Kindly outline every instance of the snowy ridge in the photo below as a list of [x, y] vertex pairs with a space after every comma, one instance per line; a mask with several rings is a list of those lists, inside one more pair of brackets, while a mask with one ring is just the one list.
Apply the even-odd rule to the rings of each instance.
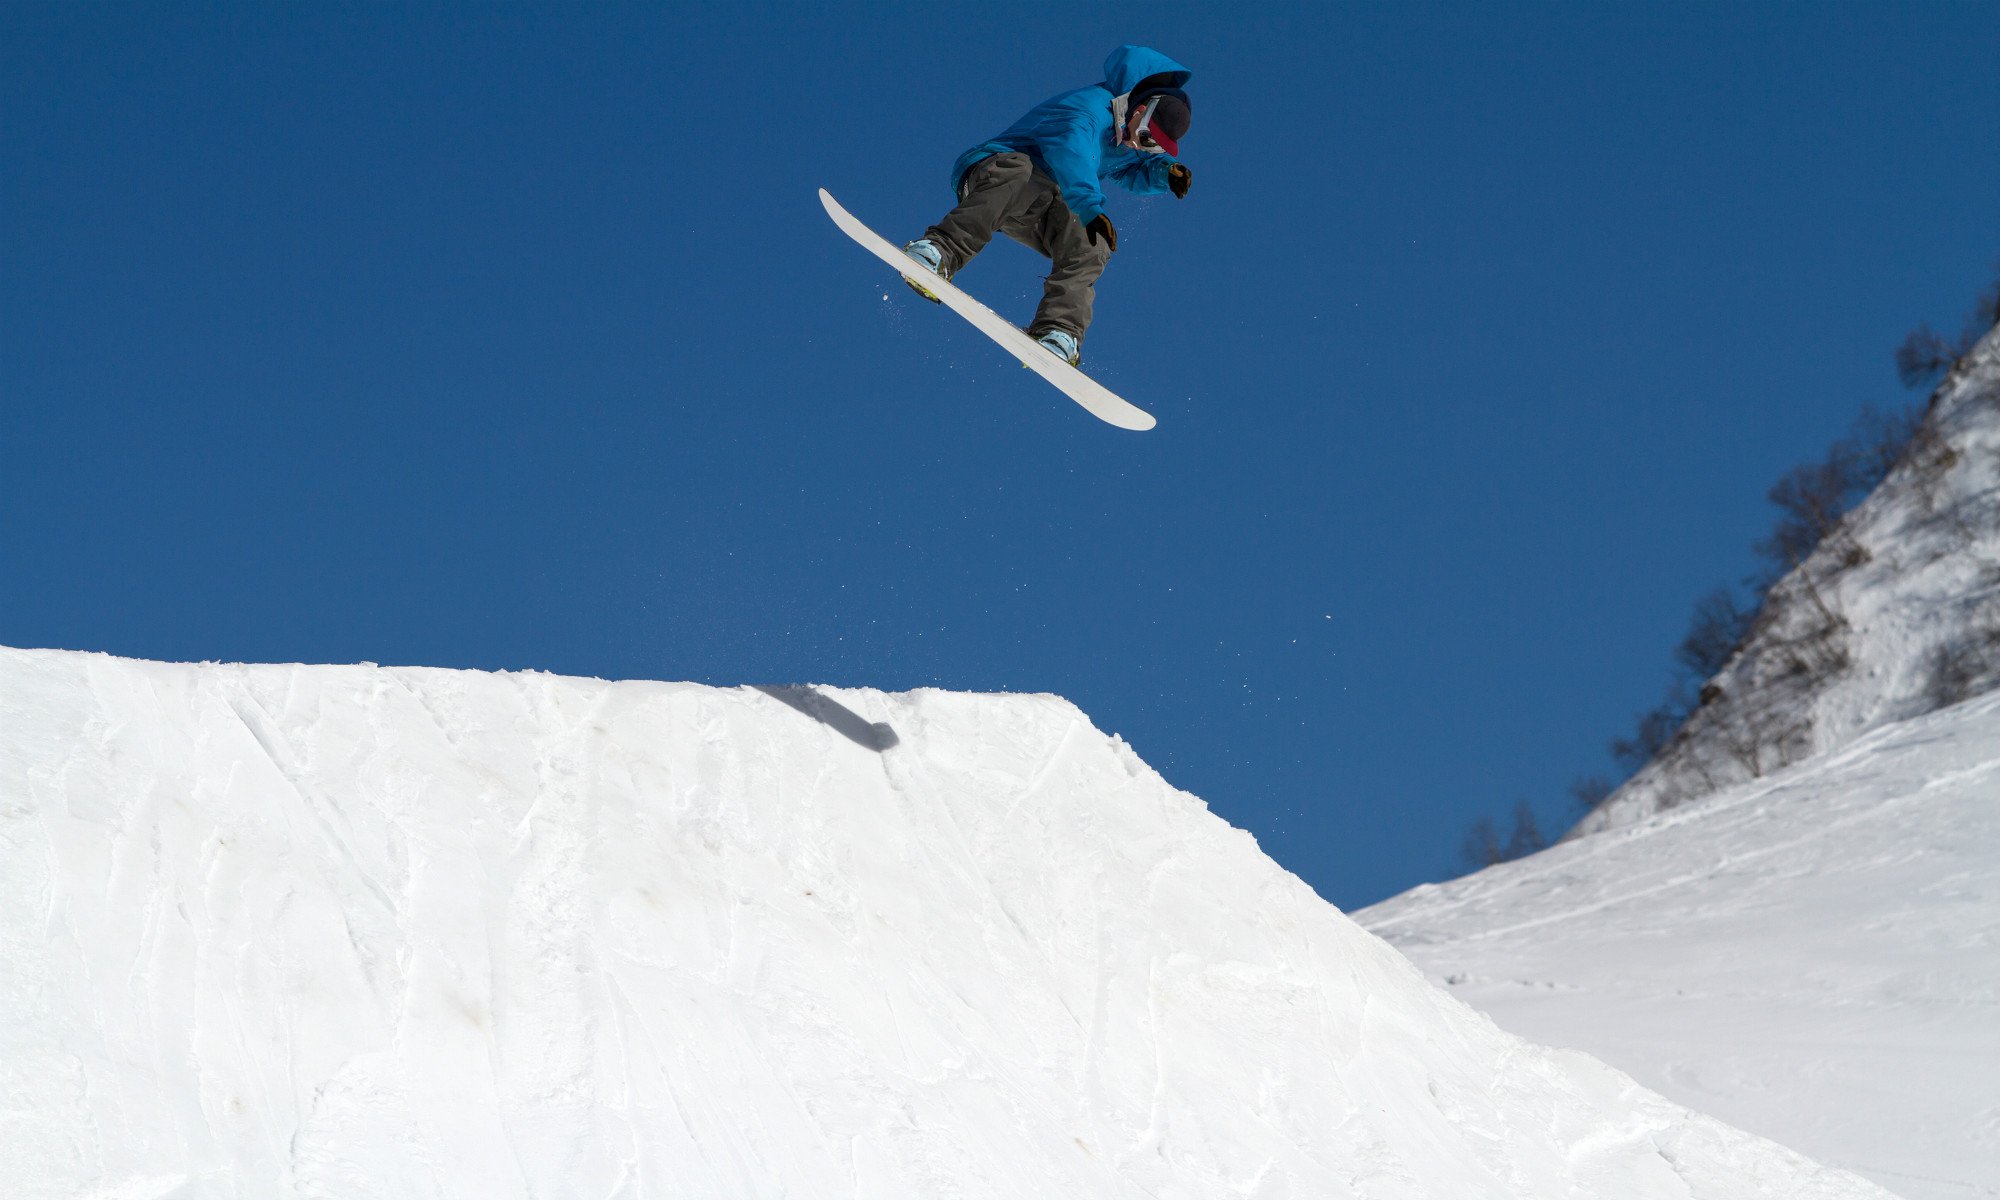
[[1326, 903], [1056, 697], [738, 689], [412, 669], [163, 665], [73, 653], [0, 650], [0, 1192], [12, 1197], [863, 1197], [1597, 1198], [1882, 1197], [1875, 1186], [1671, 1104], [1581, 1053], [1547, 1051], [1500, 1032]]
[[1457, 994], [1524, 1036], [1594, 1053], [1674, 1099], [1871, 1177], [1913, 1200], [2000, 1198], [2000, 850], [2000, 693], [1866, 734], [1842, 750], [1625, 828], [1582, 839], [1445, 884], [1421, 887], [1355, 914]]
[[1934, 395], [1921, 434], [1884, 481], [1807, 560], [1772, 588], [1756, 630], [1704, 691], [1709, 698], [1654, 760], [1577, 824], [1570, 837], [1616, 828], [1847, 744], [1872, 729], [1946, 706], [2000, 684], [2000, 327], [1996, 327], [1955, 368]]

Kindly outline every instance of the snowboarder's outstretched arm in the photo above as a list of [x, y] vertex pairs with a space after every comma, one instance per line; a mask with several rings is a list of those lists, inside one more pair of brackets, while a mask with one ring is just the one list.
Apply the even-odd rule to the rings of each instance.
[[1181, 165], [1172, 157], [1156, 155], [1132, 155], [1130, 161], [1122, 163], [1111, 170], [1110, 177], [1122, 187], [1136, 194], [1158, 194], [1173, 190], [1170, 179], [1171, 168]]

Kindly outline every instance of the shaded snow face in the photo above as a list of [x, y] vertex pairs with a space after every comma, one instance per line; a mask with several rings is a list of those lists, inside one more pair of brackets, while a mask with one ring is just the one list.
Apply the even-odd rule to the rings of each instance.
[[1510, 1031], [1595, 1054], [1676, 1100], [1873, 1178], [1912, 1200], [1953, 1200], [2000, 1195], [2000, 857], [2000, 694], [1876, 731], [1839, 752], [1629, 827], [1581, 839], [1447, 884], [1418, 888], [1355, 915]]
[[1874, 1187], [1670, 1104], [1589, 1058], [1521, 1043], [1454, 1001], [1060, 699], [744, 689], [369, 668], [167, 666], [72, 654], [0, 650], [0, 1191], [11, 1197], [911, 1197], [1608, 1197], [1876, 1197]]
[[1672, 745], [1579, 823], [1571, 837], [1624, 826], [1847, 744], [1873, 729], [1944, 707], [2000, 684], [2000, 327], [1965, 357], [1935, 395], [1918, 438], [1874, 493], [1768, 594], [1756, 628], [1738, 653], [1702, 690], [1711, 699], [1696, 710]]

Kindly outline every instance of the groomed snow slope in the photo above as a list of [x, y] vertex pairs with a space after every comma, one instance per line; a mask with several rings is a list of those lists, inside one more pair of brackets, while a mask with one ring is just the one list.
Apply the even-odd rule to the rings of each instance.
[[1871, 1177], [1914, 1200], [2000, 1197], [2000, 693], [1870, 733], [1841, 751], [1623, 829], [1593, 835], [1447, 884], [1422, 887], [1355, 915], [1512, 1032], [1593, 1053], [1674, 1099]]
[[161, 665], [66, 652], [0, 651], [0, 1194], [20, 1198], [398, 1197], [951, 1198], [1008, 1197], [1502, 1198], [1881, 1197], [1878, 1188], [1666, 1102], [1584, 1055], [1529, 1046], [1458, 1003], [1058, 698], [740, 689], [411, 669]]

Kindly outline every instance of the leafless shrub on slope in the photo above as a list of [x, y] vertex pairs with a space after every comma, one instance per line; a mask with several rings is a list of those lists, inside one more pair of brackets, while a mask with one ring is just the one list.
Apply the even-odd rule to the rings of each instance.
[[[1828, 685], [1855, 668], [1854, 632], [1839, 600], [1841, 578], [1886, 554], [1883, 569], [1902, 570], [1897, 556], [1910, 552], [1894, 535], [1874, 546], [1863, 539], [1854, 513], [1887, 485], [1914, 492], [1918, 512], [1950, 535], [1941, 549], [1936, 538], [1919, 539], [1925, 558], [1972, 552], [2000, 521], [2000, 495], [1971, 500], [1954, 495], [1951, 480], [1965, 453], [1930, 419], [1943, 393], [1971, 369], [1968, 353], [2000, 320], [2000, 281], [1995, 281], [1956, 340], [1919, 326], [1895, 352], [1898, 376], [1911, 387], [1936, 386], [1927, 404], [1895, 408], [1864, 407], [1846, 436], [1831, 444], [1823, 458], [1787, 470], [1766, 494], [1777, 513], [1771, 531], [1753, 545], [1761, 568], [1746, 581], [1748, 605], [1731, 588], [1718, 588], [1697, 601], [1685, 636], [1674, 651], [1675, 671], [1662, 702], [1637, 716], [1629, 733], [1612, 739], [1606, 747], [1624, 777], [1623, 785], [1592, 777], [1572, 785], [1572, 800], [1588, 814], [1636, 783], [1650, 806], [1666, 809], [1795, 763], [1815, 751], [1814, 706]], [[1924, 691], [1932, 708], [2000, 685], [2000, 615], [1986, 631], [1932, 653]], [[1504, 856], [1507, 847], [1491, 821], [1485, 821], [1481, 850]], [[1984, 582], [2000, 588], [2000, 561], [1984, 564]], [[2000, 408], [2000, 388], [1970, 401]]]
[[1473, 822], [1461, 847], [1461, 857], [1468, 867], [1475, 870], [1527, 856], [1546, 847], [1549, 841], [1542, 833], [1531, 806], [1524, 800], [1516, 804], [1512, 831], [1503, 842], [1495, 824], [1490, 817], [1481, 816]]
[[2000, 686], [2000, 599], [1990, 594], [1978, 602], [1979, 615], [1961, 636], [1933, 648], [1927, 665], [1924, 697], [1932, 709], [1948, 707]]
[[1948, 377], [1985, 334], [2000, 324], [2000, 277], [1996, 279], [1979, 297], [1956, 338], [1947, 338], [1931, 329], [1926, 321], [1913, 329], [1894, 353], [1898, 376], [1906, 387], [1914, 389], [1927, 388]]

